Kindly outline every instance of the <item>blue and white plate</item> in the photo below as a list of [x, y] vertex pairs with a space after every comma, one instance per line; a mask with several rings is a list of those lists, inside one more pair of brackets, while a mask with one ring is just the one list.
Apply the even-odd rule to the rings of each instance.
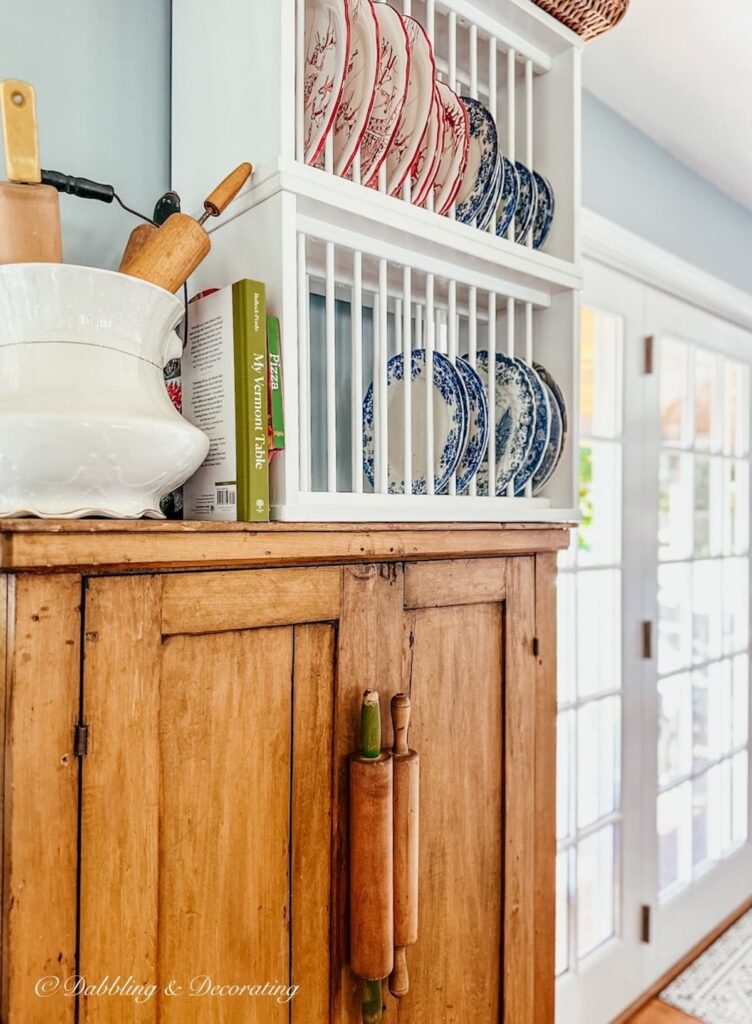
[[529, 169], [518, 161], [516, 164], [520, 185], [518, 201], [515, 213], [515, 242], [525, 244], [534, 223], [536, 211], [536, 193], [533, 176]]
[[499, 154], [495, 174], [488, 192], [484, 200], [480, 211], [478, 215], [477, 225], [479, 229], [485, 231], [488, 227], [495, 213], [503, 186], [504, 166], [503, 160]]
[[565, 448], [568, 432], [568, 420], [566, 403], [562, 392], [558, 384], [549, 371], [541, 364], [534, 362], [533, 366], [545, 385], [547, 385], [553, 397], [561, 415], [562, 426], [561, 443], [552, 471], [552, 474], [558, 466]]
[[533, 478], [533, 494], [537, 495], [551, 477], [558, 463], [562, 447], [563, 437], [563, 424], [561, 412], [559, 405], [547, 384], [543, 381], [543, 387], [548, 393], [551, 415], [551, 422], [550, 439], [542, 460]]
[[[433, 353], [433, 452], [434, 494], [443, 493], [456, 469], [466, 442], [468, 422], [468, 397], [458, 371], [447, 358], [438, 352]], [[389, 494], [405, 494], [404, 450], [404, 361], [401, 353], [388, 360], [387, 368], [388, 467], [387, 472]], [[428, 379], [425, 349], [416, 349], [411, 352], [411, 425], [412, 453], [411, 460], [412, 494], [428, 494], [426, 408]], [[363, 401], [363, 467], [368, 481], [374, 486], [375, 435], [373, 383]]]
[[497, 166], [498, 154], [498, 138], [496, 126], [493, 118], [485, 106], [477, 100], [467, 97], [460, 97], [460, 101], [467, 109], [470, 134], [467, 164], [462, 183], [456, 198], [456, 219], [464, 223], [470, 223], [476, 220], [493, 181]]
[[513, 163], [505, 157], [502, 157], [504, 168], [504, 174], [502, 190], [497, 213], [496, 234], [500, 237], [506, 237], [510, 225], [515, 215], [518, 202], [520, 187], [519, 175], [517, 169]]
[[524, 493], [525, 486], [535, 475], [543, 459], [550, 440], [551, 418], [550, 402], [547, 391], [536, 371], [521, 359], [516, 359], [529, 378], [533, 389], [535, 404], [535, 426], [533, 440], [525, 460], [515, 479], [515, 494], [520, 495]]
[[459, 357], [456, 360], [456, 367], [459, 372], [468, 395], [469, 409], [468, 440], [457, 470], [456, 491], [459, 494], [465, 491], [474, 477], [487, 450], [489, 435], [488, 406], [486, 390], [480, 377], [468, 361]]
[[[535, 424], [535, 402], [532, 385], [528, 376], [517, 361], [502, 353], [496, 353], [495, 394], [495, 417], [496, 495], [504, 495], [509, 484], [523, 465], [533, 440]], [[489, 493], [488, 472], [488, 458], [484, 457], [477, 473], [477, 494], [484, 495]], [[476, 369], [485, 387], [488, 382], [489, 356], [485, 350], [477, 352]]]
[[533, 175], [536, 192], [536, 212], [533, 227], [533, 249], [540, 249], [545, 243], [549, 234], [553, 221], [555, 209], [555, 199], [553, 190], [548, 180], [534, 170]]

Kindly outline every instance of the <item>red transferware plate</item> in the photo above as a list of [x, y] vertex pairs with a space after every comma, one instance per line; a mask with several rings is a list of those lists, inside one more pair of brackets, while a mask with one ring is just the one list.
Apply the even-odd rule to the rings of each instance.
[[434, 183], [434, 209], [441, 214], [446, 213], [454, 201], [462, 183], [468, 160], [469, 144], [469, 122], [467, 110], [455, 92], [446, 83], [436, 82], [437, 88], [444, 115], [444, 137], [439, 167]]
[[377, 16], [380, 36], [380, 55], [374, 103], [360, 149], [361, 159], [361, 181], [375, 185], [379, 170], [385, 159], [397, 129], [405, 102], [410, 71], [410, 56], [407, 32], [402, 17], [386, 3], [377, 3], [373, 5]]
[[335, 117], [333, 146], [334, 150], [334, 172], [342, 177], [347, 174], [363, 138], [374, 104], [377, 75], [379, 64], [380, 37], [377, 17], [372, 0], [349, 0], [350, 39], [349, 58], [341, 99]]
[[436, 70], [432, 46], [424, 29], [415, 19], [407, 16], [402, 18], [407, 34], [410, 53], [410, 70], [406, 98], [396, 133], [387, 154], [387, 189], [392, 195], [397, 194], [410, 171], [427, 130], [433, 99], [435, 74]]
[[444, 121], [443, 108], [439, 99], [437, 90], [434, 85], [434, 96], [426, 132], [422, 140], [412, 168], [412, 185], [411, 198], [413, 203], [420, 206], [424, 204], [427, 199], [438, 172], [442, 150], [444, 131]]
[[304, 97], [304, 155], [307, 163], [314, 164], [322, 151], [327, 135], [333, 124], [342, 92], [348, 60], [350, 41], [350, 27], [347, 0], [306, 0], [305, 40]]

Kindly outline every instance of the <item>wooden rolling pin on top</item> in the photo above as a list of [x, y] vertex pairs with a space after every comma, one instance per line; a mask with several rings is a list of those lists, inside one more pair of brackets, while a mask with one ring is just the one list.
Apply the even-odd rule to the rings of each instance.
[[381, 730], [378, 694], [370, 690], [365, 692], [361, 709], [360, 752], [350, 758], [350, 962], [353, 973], [363, 980], [362, 1017], [364, 1024], [377, 1024], [381, 1019], [381, 981], [389, 976], [393, 967], [393, 943], [394, 939], [392, 818], [393, 814], [392, 760], [390, 753], [381, 751]]
[[398, 693], [391, 699], [391, 710], [394, 739], [392, 751], [394, 804], [393, 820], [394, 850], [394, 934], [395, 950], [394, 969], [389, 982], [389, 989], [393, 996], [401, 998], [410, 990], [406, 954], [406, 947], [416, 942], [418, 937], [419, 818], [419, 755], [408, 747], [408, 736], [412, 703], [406, 693]]
[[219, 216], [227, 207], [250, 177], [252, 173], [252, 164], [242, 163], [224, 179], [204, 201], [204, 213], [197, 221], [184, 213], [173, 213], [158, 230], [149, 233], [143, 232], [144, 242], [128, 259], [124, 258], [120, 268], [123, 273], [151, 282], [171, 292], [175, 292], [195, 270], [210, 251], [210, 239], [202, 224], [211, 216]]
[[31, 84], [17, 80], [0, 81], [0, 111], [2, 115], [6, 168], [9, 181], [0, 183], [0, 264], [20, 262], [60, 262], [62, 258], [62, 247], [58, 191], [50, 185], [42, 185], [37, 131], [35, 93]]

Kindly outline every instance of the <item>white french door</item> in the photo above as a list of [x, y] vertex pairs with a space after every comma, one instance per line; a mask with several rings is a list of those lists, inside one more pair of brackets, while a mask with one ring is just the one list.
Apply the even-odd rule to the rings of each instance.
[[749, 844], [749, 366], [752, 338], [748, 333], [601, 264], [587, 263], [581, 338], [580, 420], [581, 524], [561, 562], [559, 589], [559, 692], [557, 916], [557, 1024], [607, 1024], [752, 892], [752, 848]]

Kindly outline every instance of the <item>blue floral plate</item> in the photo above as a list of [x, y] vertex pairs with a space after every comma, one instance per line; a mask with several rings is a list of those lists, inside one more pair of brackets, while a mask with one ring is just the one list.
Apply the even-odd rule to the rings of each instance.
[[558, 384], [546, 367], [534, 361], [533, 366], [544, 384], [548, 387], [554, 399], [554, 404], [558, 407], [561, 417], [561, 443], [551, 473], [555, 471], [559, 464], [565, 448], [568, 432], [568, 418], [566, 404], [563, 394]]
[[548, 385], [544, 381], [543, 386], [548, 393], [551, 415], [551, 422], [550, 439], [542, 460], [533, 477], [533, 494], [537, 495], [551, 477], [558, 463], [562, 449], [563, 435], [563, 423], [560, 407]]
[[549, 234], [553, 221], [555, 209], [555, 199], [553, 190], [548, 180], [534, 170], [533, 175], [536, 193], [536, 210], [533, 228], [533, 249], [540, 249], [545, 243]]
[[534, 476], [538, 470], [546, 452], [550, 440], [551, 422], [551, 413], [550, 402], [547, 391], [536, 371], [521, 359], [516, 359], [528, 377], [532, 385], [535, 402], [535, 425], [533, 439], [526, 458], [515, 479], [515, 494], [520, 495], [524, 493], [525, 486]]
[[[450, 479], [456, 470], [466, 442], [468, 423], [468, 397], [458, 371], [444, 355], [433, 352], [433, 448], [434, 494], [445, 492]], [[389, 494], [405, 494], [404, 449], [404, 361], [401, 353], [388, 360], [387, 368], [388, 467], [387, 472]], [[428, 379], [425, 349], [416, 349], [411, 352], [411, 380], [412, 494], [428, 494], [426, 457], [427, 451], [426, 409]], [[363, 402], [363, 468], [368, 481], [374, 486], [375, 474], [374, 388], [371, 383]]]
[[464, 223], [470, 223], [476, 220], [491, 187], [497, 167], [498, 153], [498, 139], [496, 125], [490, 113], [484, 105], [477, 100], [467, 97], [460, 97], [461, 103], [466, 107], [469, 123], [469, 144], [467, 166], [456, 200], [456, 219]]
[[520, 185], [518, 201], [515, 213], [515, 241], [520, 244], [525, 244], [534, 223], [536, 211], [536, 193], [533, 176], [529, 169], [518, 161], [516, 164]]
[[[517, 361], [502, 353], [496, 353], [495, 396], [495, 418], [496, 494], [504, 496], [508, 486], [524, 463], [533, 440], [535, 424], [535, 399], [530, 378]], [[484, 495], [489, 494], [488, 469], [488, 458], [484, 457], [477, 473], [477, 494]], [[478, 351], [476, 359], [477, 372], [486, 388], [488, 380], [489, 358], [487, 351]]]
[[468, 439], [457, 470], [456, 491], [459, 494], [465, 491], [474, 477], [487, 450], [489, 435], [488, 406], [486, 390], [480, 377], [469, 362], [459, 356], [456, 361], [456, 367], [460, 374], [468, 396], [469, 408]]
[[478, 215], [477, 223], [478, 229], [486, 231], [495, 213], [503, 186], [504, 170], [504, 165], [503, 160], [500, 155], [496, 166], [496, 170], [487, 194], [484, 200]]
[[510, 225], [515, 215], [518, 202], [520, 187], [520, 181], [517, 169], [513, 163], [505, 157], [502, 157], [504, 169], [503, 185], [497, 213], [496, 234], [500, 237], [506, 237]]

